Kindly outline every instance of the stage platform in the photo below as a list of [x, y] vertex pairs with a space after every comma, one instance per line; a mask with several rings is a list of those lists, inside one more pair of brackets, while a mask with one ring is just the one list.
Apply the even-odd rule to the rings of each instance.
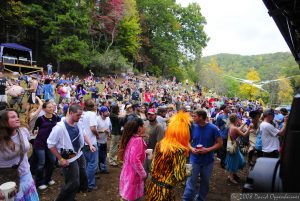
[[5, 70], [12, 73], [15, 72], [17, 72], [25, 74], [30, 74], [38, 72], [42, 72], [43, 70], [43, 68], [41, 67], [27, 65], [19, 64], [5, 63], [4, 61], [3, 66], [4, 66], [4, 70]]

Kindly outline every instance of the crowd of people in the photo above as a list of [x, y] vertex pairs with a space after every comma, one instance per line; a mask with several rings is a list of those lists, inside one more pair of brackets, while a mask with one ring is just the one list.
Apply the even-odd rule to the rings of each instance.
[[[19, 182], [14, 200], [39, 200], [37, 190], [43, 191], [50, 185], [56, 185], [52, 175], [56, 166], [60, 168], [65, 181], [56, 199], [56, 201], [75, 200], [76, 193], [97, 191], [96, 178], [98, 174], [109, 174], [109, 168], [121, 167], [120, 184], [120, 196], [125, 200], [133, 201], [142, 199], [151, 200], [175, 200], [173, 188], [186, 181], [183, 200], [205, 200], [209, 190], [209, 184], [216, 158], [220, 161], [220, 166], [228, 171], [228, 181], [236, 185], [239, 181], [238, 171], [246, 165], [245, 157], [249, 166], [254, 166], [256, 157], [279, 157], [282, 136], [285, 134], [288, 111], [284, 108], [279, 109], [263, 108], [258, 100], [242, 100], [236, 97], [217, 96], [203, 91], [201, 85], [178, 82], [175, 77], [171, 80], [163, 79], [154, 79], [147, 74], [139, 76], [128, 74], [115, 75], [102, 78], [97, 77], [90, 71], [89, 75], [81, 79], [77, 76], [69, 76], [52, 73], [52, 65], [50, 64], [47, 75], [39, 74], [28, 76], [15, 74], [8, 80], [0, 71], [0, 100], [1, 104], [0, 123], [0, 171], [10, 169], [18, 172], [18, 179], [0, 173], [1, 182], [10, 180]], [[26, 155], [31, 145], [32, 149], [29, 160]], [[17, 102], [18, 110], [5, 108], [13, 108]], [[24, 106], [23, 98], [26, 94], [27, 100]], [[200, 188], [196, 185], [200, 175]], [[0, 201], [4, 198], [0, 192]]]

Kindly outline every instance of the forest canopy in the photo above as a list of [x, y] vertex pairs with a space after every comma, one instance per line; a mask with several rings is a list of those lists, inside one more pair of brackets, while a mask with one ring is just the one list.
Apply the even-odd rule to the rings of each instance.
[[205, 19], [202, 15], [200, 6], [196, 3], [183, 7], [172, 0], [47, 0], [40, 1], [34, 0], [18, 1], [14, 0], [9, 0], [0, 2], [0, 42], [14, 42], [33, 48], [34, 57], [38, 64], [44, 66], [50, 61], [62, 71], [69, 66], [75, 69], [90, 68], [99, 74], [107, 72], [120, 72], [132, 67], [143, 72], [147, 71], [155, 75], [184, 77], [185, 72], [182, 63], [193, 60], [202, 53], [202, 49], [206, 46], [208, 38], [204, 31]]

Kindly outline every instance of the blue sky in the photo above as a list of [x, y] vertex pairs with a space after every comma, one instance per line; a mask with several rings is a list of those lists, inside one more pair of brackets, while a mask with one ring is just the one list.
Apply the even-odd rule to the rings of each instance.
[[221, 53], [229, 53], [245, 55], [250, 55], [279, 52], [290, 52], [290, 51], [275, 23], [269, 15], [265, 6], [261, 0], [175, 0], [183, 6], [189, 5], [187, 3], [195, 2], [199, 4], [201, 8], [201, 12], [205, 17], [207, 21], [207, 25], [205, 27], [205, 31], [210, 38], [207, 46], [203, 51], [203, 55], [206, 56]]

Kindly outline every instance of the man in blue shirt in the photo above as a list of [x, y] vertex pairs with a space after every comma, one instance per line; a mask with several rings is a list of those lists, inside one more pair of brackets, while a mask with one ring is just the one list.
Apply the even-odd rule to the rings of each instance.
[[47, 63], [47, 71], [48, 75], [52, 75], [52, 69], [53, 67], [51, 61], [48, 65]]
[[[199, 109], [194, 112], [193, 117], [193, 122], [191, 130], [191, 147], [190, 162], [192, 165], [192, 173], [190, 177], [188, 177], [183, 197], [183, 201], [194, 201], [195, 199], [199, 201], [204, 201], [209, 190], [209, 181], [212, 173], [214, 161], [214, 151], [222, 147], [222, 139], [219, 133], [218, 129], [215, 125], [206, 122], [207, 116], [207, 112], [201, 109]], [[199, 173], [201, 178], [200, 181], [200, 187], [197, 191], [196, 186]]]
[[220, 149], [217, 155], [218, 157], [221, 161], [221, 167], [224, 168], [225, 168], [225, 163], [227, 143], [227, 139], [229, 124], [228, 118], [229, 116], [229, 111], [230, 111], [228, 106], [224, 104], [220, 108], [220, 113], [217, 118], [216, 121], [216, 125], [219, 129], [220, 130], [220, 134], [223, 140], [223, 145], [222, 149]]
[[275, 118], [274, 116], [275, 127], [281, 129], [284, 121], [284, 114], [283, 116], [279, 110], [279, 108], [275, 108]]

